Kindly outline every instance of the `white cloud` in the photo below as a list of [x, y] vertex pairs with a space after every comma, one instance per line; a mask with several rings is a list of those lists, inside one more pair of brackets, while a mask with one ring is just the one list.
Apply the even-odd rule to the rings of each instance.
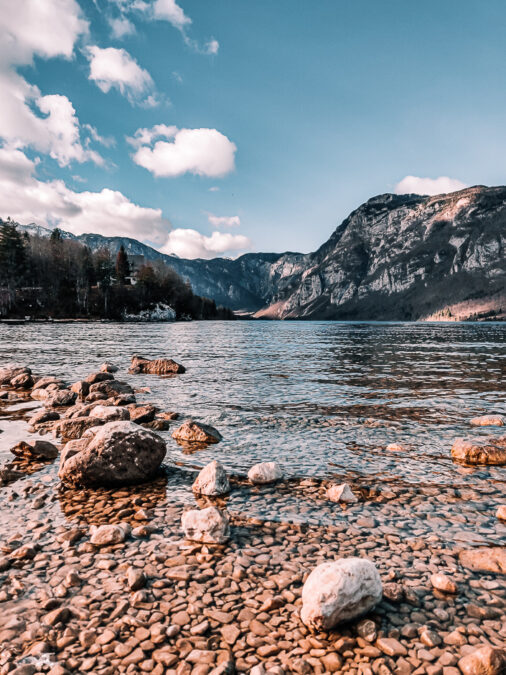
[[213, 186], [209, 188], [208, 191], [212, 192], [216, 192], [220, 191], [220, 188], [217, 186]]
[[153, 6], [153, 14], [156, 19], [166, 20], [172, 24], [175, 27], [181, 30], [186, 26], [192, 23], [191, 19], [187, 16], [185, 14], [182, 8], [173, 0], [156, 0]]
[[[137, 149], [133, 157], [134, 161], [148, 170], [156, 176], [176, 177], [186, 173], [210, 177], [222, 177], [235, 169], [235, 159], [236, 145], [225, 136], [215, 129], [179, 129], [173, 126], [157, 125], [151, 129], [138, 129], [133, 138], [126, 139]], [[161, 137], [171, 140], [155, 140]]]
[[154, 83], [148, 72], [139, 66], [126, 50], [109, 47], [103, 49], [96, 46], [90, 46], [87, 51], [90, 62], [90, 70], [89, 79], [95, 81], [97, 85], [104, 93], [108, 93], [112, 88], [116, 88], [133, 103], [140, 101], [142, 97], [153, 89]]
[[106, 188], [98, 192], [87, 191], [77, 192], [69, 189], [62, 180], [40, 181], [35, 176], [36, 162], [28, 159], [20, 149], [0, 147], [0, 195], [1, 215], [4, 219], [8, 216], [21, 223], [35, 222], [45, 226], [58, 226], [75, 234], [90, 232], [97, 232], [109, 236], [129, 236], [150, 241], [158, 245], [164, 245], [172, 225], [164, 218], [160, 209], [146, 208], [135, 204], [120, 192]]
[[89, 133], [89, 137], [94, 141], [106, 147], [112, 147], [116, 145], [116, 140], [112, 137], [105, 137], [100, 135], [95, 127], [89, 124], [84, 124], [82, 128]]
[[216, 228], [225, 227], [235, 227], [240, 226], [241, 222], [239, 216], [217, 216], [210, 213], [208, 215], [208, 220], [211, 225]]
[[233, 235], [229, 233], [215, 232], [210, 236], [206, 236], [193, 229], [178, 228], [171, 231], [165, 245], [161, 250], [165, 253], [172, 253], [184, 258], [201, 258], [210, 259], [225, 254], [238, 254], [251, 248], [251, 242], [246, 236], [240, 235]]
[[408, 175], [399, 182], [395, 187], [395, 194], [409, 194], [411, 193], [423, 195], [434, 195], [453, 192], [464, 189], [468, 186], [459, 180], [444, 176], [439, 177], [434, 179], [430, 178], [424, 178]]
[[124, 37], [135, 33], [135, 27], [133, 23], [125, 17], [121, 16], [119, 17], [110, 19], [109, 23], [111, 27], [111, 32], [113, 37], [118, 39], [122, 39]]
[[76, 41], [88, 32], [88, 24], [82, 16], [80, 8], [75, 0], [15, 0], [0, 0], [0, 89], [2, 96], [0, 107], [0, 137], [11, 146], [22, 147], [31, 147], [56, 159], [62, 167], [74, 161], [81, 162], [90, 160], [102, 165], [103, 160], [97, 153], [83, 146], [80, 139], [80, 125], [71, 101], [65, 96], [56, 94], [42, 96], [39, 88], [28, 83], [14, 68], [31, 64], [35, 55], [48, 59], [56, 57], [71, 58]]
[[213, 39], [206, 43], [204, 50], [207, 54], [214, 55], [218, 53], [219, 49], [219, 43], [217, 40]]

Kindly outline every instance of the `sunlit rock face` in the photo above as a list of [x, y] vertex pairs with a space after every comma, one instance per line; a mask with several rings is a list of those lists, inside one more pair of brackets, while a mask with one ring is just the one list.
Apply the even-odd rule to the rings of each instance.
[[[277, 279], [278, 291], [273, 293], [272, 303], [259, 314], [279, 318], [422, 319], [458, 303], [471, 301], [468, 314], [479, 313], [479, 299], [492, 298], [492, 303], [485, 302], [487, 313], [505, 312], [506, 264], [506, 188], [474, 187], [454, 193], [430, 197], [415, 195], [381, 195], [368, 201], [350, 215], [319, 250], [301, 259], [299, 271], [292, 266], [290, 276]], [[279, 268], [286, 264], [283, 256], [272, 266]]]

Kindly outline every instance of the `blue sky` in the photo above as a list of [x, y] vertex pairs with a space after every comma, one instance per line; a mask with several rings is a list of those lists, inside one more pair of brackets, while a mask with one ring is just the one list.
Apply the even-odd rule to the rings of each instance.
[[0, 0], [0, 82], [8, 104], [0, 108], [0, 216], [64, 227], [77, 233], [88, 231], [133, 236], [184, 256], [236, 255], [244, 250], [315, 250], [351, 210], [375, 194], [392, 191], [442, 192], [473, 184], [504, 183], [506, 7], [503, 2], [439, 1], [316, 0], [312, 3], [289, 0], [101, 0]]

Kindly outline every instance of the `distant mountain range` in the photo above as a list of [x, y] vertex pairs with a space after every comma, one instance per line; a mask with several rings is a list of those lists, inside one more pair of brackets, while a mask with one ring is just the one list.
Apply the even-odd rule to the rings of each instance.
[[[345, 319], [387, 319], [398, 320], [489, 318], [506, 318], [506, 188], [477, 186], [457, 192], [435, 196], [385, 194], [372, 198], [353, 212], [337, 228], [328, 240], [315, 253], [250, 253], [233, 260], [224, 258], [187, 260], [164, 254], [134, 239], [123, 237], [107, 237], [97, 234], [63, 235], [81, 242], [93, 249], [107, 247], [114, 255], [123, 244], [128, 254], [142, 255], [148, 260], [162, 260], [190, 282], [195, 293], [212, 298], [219, 304], [264, 318]], [[31, 234], [48, 237], [51, 230], [33, 224], [19, 227]]]

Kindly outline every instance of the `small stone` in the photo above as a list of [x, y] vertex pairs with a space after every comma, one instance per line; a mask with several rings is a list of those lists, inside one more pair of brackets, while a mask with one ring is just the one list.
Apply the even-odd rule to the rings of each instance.
[[358, 498], [354, 495], [347, 483], [344, 483], [340, 485], [334, 485], [329, 488], [326, 493], [328, 499], [334, 502], [353, 503], [357, 502]]
[[189, 420], [172, 433], [172, 437], [177, 441], [185, 443], [197, 443], [212, 444], [217, 443], [222, 440], [221, 434], [212, 426]]
[[384, 653], [391, 657], [396, 656], [403, 656], [408, 653], [406, 648], [400, 642], [393, 638], [389, 638], [381, 637], [376, 642], [376, 646]]
[[498, 519], [506, 521], [506, 505], [500, 505], [497, 510], [496, 515]]
[[251, 467], [248, 473], [248, 479], [255, 484], [268, 484], [282, 479], [283, 473], [280, 466], [275, 462], [262, 462], [264, 463], [259, 463]]
[[470, 419], [470, 424], [474, 426], [505, 426], [505, 418], [501, 415], [485, 415]]
[[431, 575], [430, 580], [433, 587], [439, 591], [446, 593], [455, 594], [458, 590], [457, 586], [453, 580], [445, 574], [441, 573]]
[[147, 579], [144, 573], [141, 569], [134, 567], [129, 567], [127, 571], [127, 582], [128, 586], [132, 591], [136, 591], [144, 587], [146, 583]]
[[230, 491], [230, 485], [224, 468], [218, 461], [214, 460], [202, 469], [192, 486], [194, 492], [208, 496], [218, 496], [226, 494]]
[[94, 545], [100, 547], [114, 545], [123, 542], [126, 537], [124, 529], [120, 525], [106, 524], [95, 528], [89, 541]]
[[190, 510], [183, 513], [181, 521], [183, 530], [186, 537], [191, 540], [206, 543], [216, 543], [221, 544], [228, 540], [229, 536], [229, 520], [226, 512], [221, 511], [215, 507], [211, 506], [201, 510]]

